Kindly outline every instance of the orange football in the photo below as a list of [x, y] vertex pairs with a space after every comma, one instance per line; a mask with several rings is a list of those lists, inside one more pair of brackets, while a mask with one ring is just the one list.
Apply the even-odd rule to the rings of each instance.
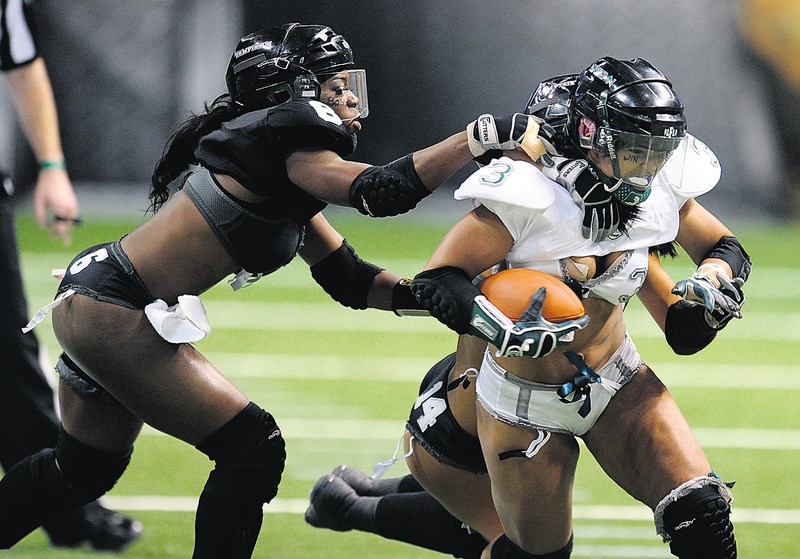
[[563, 282], [554, 276], [540, 271], [524, 268], [518, 268], [501, 271], [487, 278], [481, 283], [480, 288], [484, 295], [502, 312], [512, 320], [516, 320], [523, 313], [530, 303], [532, 297], [540, 287], [546, 287], [546, 295], [543, 307], [543, 317], [552, 322], [560, 322], [581, 317], [585, 314], [585, 309], [579, 297]]

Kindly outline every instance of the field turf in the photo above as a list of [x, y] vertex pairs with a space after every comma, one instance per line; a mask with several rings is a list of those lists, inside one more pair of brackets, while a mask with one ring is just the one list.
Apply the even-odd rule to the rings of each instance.
[[[287, 440], [288, 461], [277, 499], [267, 507], [255, 558], [344, 559], [359, 557], [419, 559], [445, 556], [370, 535], [312, 529], [302, 519], [309, 490], [317, 478], [343, 462], [367, 471], [377, 462], [391, 457], [423, 374], [431, 364], [454, 349], [455, 335], [431, 318], [399, 318], [388, 312], [347, 310], [326, 297], [300, 260], [235, 295], [223, 282], [203, 296], [214, 332], [197, 346], [255, 401], [275, 414]], [[709, 348], [692, 357], [676, 357], [637, 300], [627, 310], [629, 328], [643, 356], [672, 391], [722, 479], [735, 482], [734, 518], [740, 557], [747, 559], [798, 559], [800, 553], [800, 389], [796, 375], [800, 375], [800, 295], [796, 278], [800, 270], [800, 228], [793, 226], [733, 226], [755, 261], [742, 320], [734, 321]], [[188, 445], [147, 428], [138, 441], [131, 466], [104, 502], [143, 520], [145, 535], [122, 555], [131, 558], [183, 559], [191, 557], [194, 507], [212, 463]], [[668, 549], [655, 534], [649, 509], [633, 500], [608, 479], [585, 448], [581, 455], [574, 496], [576, 522], [574, 558], [667, 558]], [[418, 272], [450, 224], [405, 217], [375, 221], [351, 213], [334, 213], [331, 220], [364, 258], [408, 276]], [[137, 224], [137, 219], [91, 219], [75, 233], [73, 247], [64, 248], [37, 228], [29, 215], [20, 215], [17, 221], [31, 315], [51, 299], [58, 282], [50, 277], [50, 269], [66, 266], [74, 253], [97, 242], [118, 238]], [[85, 559], [98, 556], [89, 549], [56, 552], [39, 530], [3, 556], [16, 559]], [[35, 330], [54, 362], [58, 351], [48, 319]], [[685, 256], [667, 266], [676, 280], [689, 275], [693, 267]], [[408, 472], [400, 460], [386, 475], [393, 476]]]

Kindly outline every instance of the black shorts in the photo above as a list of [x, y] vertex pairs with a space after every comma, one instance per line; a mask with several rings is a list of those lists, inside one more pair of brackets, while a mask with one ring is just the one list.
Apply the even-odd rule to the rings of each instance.
[[81, 252], [72, 260], [58, 289], [58, 294], [71, 289], [79, 294], [88, 296], [97, 300], [111, 303], [131, 309], [142, 309], [154, 300], [137, 273], [118, 241], [96, 245]]
[[[154, 300], [136, 272], [118, 241], [93, 246], [78, 254], [69, 265], [58, 289], [58, 295], [70, 289], [79, 294], [89, 296], [96, 300], [110, 303], [132, 309], [142, 309]], [[71, 389], [79, 394], [106, 397], [107, 393], [99, 384], [73, 362], [66, 354], [62, 353], [56, 366], [57, 373]]]
[[456, 356], [453, 352], [433, 366], [422, 381], [419, 392], [420, 396], [413, 406], [406, 427], [416, 441], [440, 462], [471, 473], [486, 474], [487, 470], [478, 438], [467, 432], [459, 426], [449, 407], [447, 396], [449, 374], [455, 364]]

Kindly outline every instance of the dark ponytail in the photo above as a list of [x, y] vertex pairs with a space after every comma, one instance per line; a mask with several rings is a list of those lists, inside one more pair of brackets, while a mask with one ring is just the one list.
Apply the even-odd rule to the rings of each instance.
[[166, 143], [163, 154], [154, 169], [149, 197], [151, 203], [150, 208], [154, 213], [165, 203], [169, 196], [169, 185], [185, 171], [192, 164], [197, 163], [194, 152], [198, 142], [201, 137], [217, 129], [225, 122], [236, 116], [238, 112], [237, 107], [233, 104], [229, 95], [225, 94], [215, 99], [210, 106], [206, 104], [204, 113], [197, 115], [192, 115], [180, 126]]

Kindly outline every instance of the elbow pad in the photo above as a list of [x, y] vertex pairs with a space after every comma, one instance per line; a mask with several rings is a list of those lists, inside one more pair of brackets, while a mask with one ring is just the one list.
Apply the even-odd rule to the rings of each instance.
[[741, 278], [743, 282], [746, 282], [749, 276], [751, 268], [751, 259], [736, 237], [730, 236], [725, 236], [720, 239], [702, 259], [715, 258], [723, 260], [731, 267], [733, 274], [733, 278]]
[[704, 317], [705, 309], [703, 305], [692, 304], [685, 300], [679, 300], [668, 308], [665, 324], [665, 334], [667, 342], [677, 355], [692, 355], [706, 347], [715, 338], [717, 331], [709, 326]]
[[445, 266], [421, 272], [416, 275], [411, 285], [411, 290], [417, 301], [435, 317], [449, 328], [460, 334], [468, 333], [474, 299], [482, 293], [463, 269], [452, 266]]
[[410, 154], [384, 166], [371, 166], [360, 173], [354, 180], [350, 187], [349, 198], [351, 205], [361, 213], [373, 217], [388, 217], [405, 213], [416, 207], [417, 203], [430, 194], [417, 174], [413, 161], [413, 156]]
[[383, 269], [361, 259], [347, 242], [343, 240], [342, 245], [319, 262], [310, 267], [312, 277], [332, 298], [344, 306], [359, 310], [367, 309], [367, 297], [375, 278]]

